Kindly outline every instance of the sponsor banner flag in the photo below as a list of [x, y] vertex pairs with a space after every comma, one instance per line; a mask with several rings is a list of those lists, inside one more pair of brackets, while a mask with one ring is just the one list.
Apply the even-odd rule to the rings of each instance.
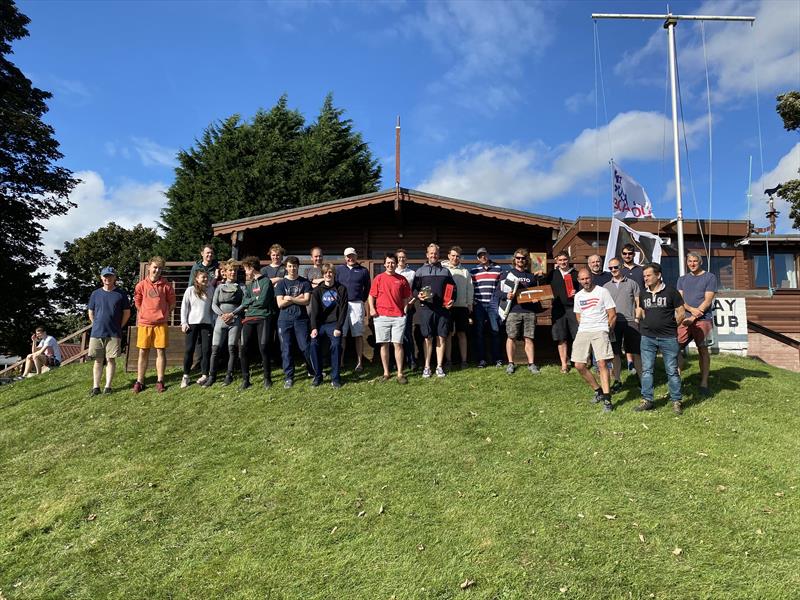
[[613, 258], [621, 258], [622, 247], [627, 244], [632, 244], [635, 249], [634, 263], [642, 265], [652, 262], [660, 263], [661, 255], [661, 237], [653, 233], [637, 231], [616, 218], [612, 218], [604, 266], [604, 270], [608, 271], [609, 262]]
[[613, 217], [618, 219], [637, 218], [654, 218], [651, 202], [644, 188], [632, 178], [623, 172], [615, 162], [611, 161], [613, 182], [612, 183], [612, 205]]

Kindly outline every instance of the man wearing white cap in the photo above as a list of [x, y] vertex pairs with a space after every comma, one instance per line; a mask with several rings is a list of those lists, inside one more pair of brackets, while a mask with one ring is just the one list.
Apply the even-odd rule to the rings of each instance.
[[359, 373], [363, 371], [363, 336], [365, 320], [365, 312], [364, 307], [369, 293], [371, 281], [368, 270], [357, 262], [358, 256], [354, 247], [347, 247], [344, 252], [345, 264], [336, 267], [336, 281], [346, 288], [348, 297], [348, 317], [345, 321], [342, 332], [342, 356], [344, 356], [346, 338], [349, 332], [354, 337], [357, 360], [355, 372]]

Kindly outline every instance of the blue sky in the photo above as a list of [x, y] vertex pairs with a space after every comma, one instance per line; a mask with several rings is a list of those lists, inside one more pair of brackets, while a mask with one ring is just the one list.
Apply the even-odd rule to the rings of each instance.
[[[311, 122], [329, 90], [384, 166], [383, 188], [394, 186], [394, 118], [402, 118], [402, 186], [555, 216], [610, 215], [610, 157], [647, 188], [657, 217], [672, 218], [675, 212], [671, 141], [666, 101], [666, 35], [659, 21], [602, 21], [596, 24], [602, 69], [595, 69], [593, 12], [663, 12], [666, 6], [655, 2], [369, 2], [297, 2], [19, 2], [20, 9], [31, 18], [30, 37], [15, 43], [13, 60], [37, 86], [54, 92], [47, 119], [54, 127], [68, 166], [84, 181], [71, 195], [79, 208], [47, 224], [46, 244], [55, 248], [112, 220], [124, 225], [154, 224], [164, 203], [163, 192], [174, 180], [175, 151], [190, 147], [208, 124], [237, 113], [248, 119], [261, 107], [270, 108], [282, 93]], [[678, 37], [682, 92], [690, 160], [683, 170], [685, 218], [707, 217], [711, 195], [715, 219], [747, 218], [748, 157], [753, 156], [753, 220], [763, 224], [763, 188], [795, 176], [800, 165], [800, 137], [784, 130], [774, 111], [776, 93], [800, 87], [800, 3], [790, 0], [756, 2], [725, 0], [717, 2], [670, 2], [673, 13], [755, 15], [757, 24], [679, 24]], [[713, 163], [710, 172], [705, 67], [707, 60], [710, 74]], [[782, 231], [788, 231], [788, 209], [780, 206]], [[606, 96], [594, 93], [601, 74]]]

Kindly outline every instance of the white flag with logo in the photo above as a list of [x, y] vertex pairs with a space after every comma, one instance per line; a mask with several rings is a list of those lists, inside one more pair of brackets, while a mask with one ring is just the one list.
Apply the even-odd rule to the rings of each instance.
[[634, 245], [634, 263], [641, 265], [653, 262], [660, 263], [662, 253], [660, 236], [653, 233], [637, 231], [616, 218], [612, 218], [603, 270], [607, 271], [610, 260], [614, 258], [621, 258], [622, 247], [627, 244]]
[[633, 218], [654, 218], [650, 199], [642, 186], [632, 178], [623, 172], [612, 160], [611, 162], [613, 182], [612, 183], [612, 197], [613, 217], [620, 219]]

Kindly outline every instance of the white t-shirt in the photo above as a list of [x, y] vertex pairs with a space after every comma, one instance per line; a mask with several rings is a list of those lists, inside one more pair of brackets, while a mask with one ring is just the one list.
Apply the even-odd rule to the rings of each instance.
[[616, 308], [616, 304], [608, 290], [600, 286], [595, 286], [591, 292], [582, 289], [575, 294], [574, 312], [581, 315], [578, 332], [585, 331], [589, 332], [602, 331], [608, 331], [608, 321], [607, 310], [611, 308]]
[[42, 349], [40, 348], [46, 347], [50, 350], [45, 350], [44, 354], [48, 355], [52, 355], [59, 363], [62, 361], [62, 355], [60, 349], [56, 340], [53, 336], [48, 335], [37, 343], [37, 348]]

